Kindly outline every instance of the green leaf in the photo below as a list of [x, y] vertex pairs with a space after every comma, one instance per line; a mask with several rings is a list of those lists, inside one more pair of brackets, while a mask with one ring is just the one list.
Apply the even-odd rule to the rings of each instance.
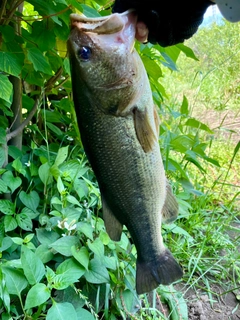
[[31, 36], [31, 40], [36, 42], [41, 51], [43, 51], [52, 50], [56, 45], [56, 39], [53, 30], [49, 30], [49, 26], [52, 27], [50, 26], [52, 25], [44, 20], [42, 21], [37, 21], [33, 22], [32, 27], [32, 31], [33, 29]]
[[81, 232], [90, 239], [93, 240], [93, 230], [92, 226], [88, 223], [84, 222], [80, 222], [78, 225], [77, 230], [79, 230]]
[[55, 160], [55, 165], [58, 166], [63, 163], [66, 159], [68, 155], [68, 151], [69, 147], [67, 146], [65, 147], [63, 147], [58, 150], [57, 156]]
[[63, 192], [64, 192], [65, 188], [65, 187], [60, 176], [59, 176], [57, 180], [57, 188], [60, 194]]
[[48, 162], [45, 163], [39, 167], [39, 172], [38, 170], [39, 176], [39, 177], [44, 184], [45, 186], [52, 182], [53, 180], [52, 176], [50, 172], [50, 166]]
[[6, 266], [2, 266], [2, 270], [5, 275], [6, 285], [7, 289], [10, 295], [11, 294], [16, 295], [20, 297], [22, 290], [23, 290], [27, 287], [28, 283], [25, 277], [22, 273], [22, 272], [13, 268]]
[[206, 131], [207, 132], [211, 134], [215, 133], [205, 124], [193, 118], [191, 118], [186, 121], [185, 125], [195, 128]]
[[90, 261], [89, 266], [89, 270], [85, 273], [85, 277], [88, 282], [96, 284], [107, 283], [109, 282], [109, 275], [107, 270], [105, 266], [97, 259], [94, 259]]
[[6, 183], [2, 180], [0, 180], [0, 194], [3, 193], [7, 193], [8, 189], [8, 187]]
[[65, 256], [72, 256], [71, 249], [71, 247], [76, 245], [79, 244], [79, 241], [77, 237], [75, 236], [66, 236], [59, 239], [50, 245], [54, 250]]
[[75, 260], [72, 258], [65, 260], [64, 262], [59, 265], [56, 271], [56, 275], [54, 278], [54, 284], [52, 284], [53, 287], [58, 290], [62, 290], [66, 288], [75, 282], [77, 282], [81, 276], [85, 273], [85, 269]]
[[74, 320], [78, 320], [77, 315], [77, 314], [74, 308], [71, 304], [67, 302], [59, 303], [54, 302], [52, 307], [48, 310], [46, 318], [46, 320], [64, 320], [69, 319]]
[[9, 185], [7, 186], [11, 189], [12, 193], [22, 184], [22, 179], [19, 177], [14, 177], [11, 171], [9, 171], [5, 172], [2, 176], [3, 181], [4, 181]]
[[7, 215], [9, 216], [5, 216], [4, 219], [4, 226], [5, 232], [8, 232], [16, 229], [18, 225], [16, 219], [14, 217]]
[[6, 144], [6, 129], [2, 128], [0, 128], [0, 144]]
[[81, 6], [83, 10], [83, 14], [87, 17], [93, 18], [96, 17], [101, 17], [101, 16], [98, 11], [93, 8], [83, 4], [81, 4]]
[[14, 215], [15, 213], [15, 207], [13, 203], [11, 201], [7, 200], [0, 200], [0, 211], [5, 214], [8, 215]]
[[26, 231], [28, 231], [32, 230], [32, 226], [33, 227], [31, 218], [25, 213], [21, 213], [16, 215], [16, 220], [20, 228]]
[[199, 60], [196, 56], [192, 49], [188, 47], [181, 43], [179, 44], [177, 44], [176, 47], [178, 47], [181, 51], [185, 53], [186, 56], [193, 59], [197, 61], [199, 61]]
[[18, 172], [24, 175], [25, 177], [26, 171], [23, 167], [22, 163], [19, 158], [18, 158], [14, 160], [12, 164], [12, 167]]
[[88, 270], [89, 258], [89, 253], [87, 248], [85, 247], [81, 247], [80, 250], [78, 246], [73, 246], [72, 248], [71, 246], [71, 251], [74, 258], [82, 265]]
[[18, 77], [18, 76], [20, 73], [23, 65], [19, 59], [17, 58], [16, 54], [9, 52], [0, 52], [0, 70], [5, 72], [5, 73], [13, 75]]
[[45, 274], [45, 269], [42, 261], [37, 257], [38, 256], [25, 246], [22, 246], [21, 255], [21, 261], [24, 273], [28, 281], [31, 285], [33, 285], [37, 283], [42, 279]]
[[32, 287], [28, 292], [27, 295], [24, 309], [29, 309], [34, 307], [39, 306], [45, 302], [50, 298], [50, 291], [48, 287], [44, 284], [42, 283], [38, 283]]
[[38, 246], [35, 252], [36, 254], [43, 263], [46, 263], [50, 261], [54, 258], [54, 255], [51, 250], [50, 252], [49, 246], [45, 244], [42, 244]]
[[1, 146], [0, 144], [0, 167], [2, 167], [5, 162], [6, 158], [6, 153], [5, 149], [3, 145]]
[[189, 114], [188, 105], [188, 101], [185, 95], [184, 94], [183, 100], [180, 111], [182, 113], [180, 114], [187, 115]]
[[0, 98], [8, 102], [11, 102], [11, 98], [13, 90], [12, 84], [9, 80], [8, 77], [2, 74], [0, 74], [0, 86], [1, 90], [0, 91]]
[[95, 320], [95, 317], [88, 311], [87, 310], [80, 307], [78, 307], [76, 308], [77, 318], [79, 320]]
[[32, 62], [33, 66], [35, 71], [39, 71], [44, 73], [47, 74], [52, 75], [53, 73], [51, 68], [43, 53], [39, 49], [35, 48], [30, 48], [29, 47], [27, 56], [30, 62]]
[[35, 191], [31, 191], [28, 195], [25, 191], [21, 191], [19, 195], [19, 197], [23, 204], [30, 209], [34, 211], [36, 211], [37, 208], [39, 204], [40, 200], [38, 193]]
[[15, 37], [15, 31], [13, 27], [8, 25], [4, 26], [2, 26], [0, 27], [0, 31], [2, 34], [3, 39], [5, 43], [13, 41]]
[[104, 257], [104, 246], [102, 242], [99, 238], [96, 238], [92, 244], [88, 239], [88, 246], [91, 251], [100, 259], [103, 259]]
[[9, 237], [4, 237], [1, 244], [0, 249], [1, 253], [2, 252], [8, 249], [13, 243], [12, 239]]
[[56, 241], [59, 237], [59, 234], [56, 232], [52, 230], [50, 231], [47, 230], [42, 228], [43, 229], [38, 228], [40, 229], [36, 229], [36, 231], [37, 237], [39, 242], [43, 244], [49, 245]]

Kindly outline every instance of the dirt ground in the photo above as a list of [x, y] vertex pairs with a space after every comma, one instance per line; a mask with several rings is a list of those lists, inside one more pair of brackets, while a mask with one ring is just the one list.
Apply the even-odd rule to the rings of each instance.
[[[240, 302], [237, 297], [234, 293], [230, 292], [225, 295], [218, 297], [213, 295], [213, 299], [212, 304], [209, 300], [209, 297], [203, 292], [199, 291], [197, 294], [194, 292], [189, 292], [188, 297], [184, 297], [187, 301], [188, 309], [188, 319], [191, 320], [240, 320]], [[211, 290], [219, 294], [223, 292], [223, 287], [215, 285]]]

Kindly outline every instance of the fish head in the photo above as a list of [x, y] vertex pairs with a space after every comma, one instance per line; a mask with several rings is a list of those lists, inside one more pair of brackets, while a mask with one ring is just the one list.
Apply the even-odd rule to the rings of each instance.
[[70, 14], [71, 24], [71, 30], [68, 42], [68, 49], [72, 72], [72, 74], [77, 74], [78, 80], [82, 85], [96, 91], [98, 88], [102, 90], [106, 89], [107, 91], [127, 86], [128, 80], [134, 72], [133, 69], [132, 57], [134, 49], [134, 45], [137, 17], [134, 11], [128, 11], [121, 14], [113, 14], [107, 17], [93, 18], [89, 18], [76, 14]]

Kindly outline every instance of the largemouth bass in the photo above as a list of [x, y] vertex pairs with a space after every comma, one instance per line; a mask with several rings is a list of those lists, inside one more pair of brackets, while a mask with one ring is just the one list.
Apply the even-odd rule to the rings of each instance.
[[68, 42], [68, 47], [71, 69], [73, 96], [82, 142], [87, 156], [97, 178], [101, 194], [104, 223], [111, 240], [120, 241], [123, 225], [127, 226], [137, 250], [136, 290], [138, 294], [151, 291], [160, 284], [167, 285], [182, 277], [182, 270], [168, 249], [164, 246], [161, 234], [161, 225], [162, 219], [171, 220], [177, 216], [177, 203], [166, 180], [158, 140], [159, 119], [153, 102], [151, 89], [145, 69], [140, 57], [134, 48], [136, 22], [137, 18], [133, 12], [129, 12], [96, 19], [83, 17], [76, 14], [71, 14], [71, 31]]

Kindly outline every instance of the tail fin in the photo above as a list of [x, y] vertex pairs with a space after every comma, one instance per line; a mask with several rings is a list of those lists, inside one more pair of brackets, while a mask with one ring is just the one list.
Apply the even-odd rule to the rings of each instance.
[[136, 287], [137, 293], [140, 294], [152, 291], [154, 289], [160, 284], [164, 285], [168, 285], [182, 277], [183, 273], [181, 268], [172, 255], [170, 251], [166, 249], [158, 258], [157, 260], [146, 262], [137, 261]]

